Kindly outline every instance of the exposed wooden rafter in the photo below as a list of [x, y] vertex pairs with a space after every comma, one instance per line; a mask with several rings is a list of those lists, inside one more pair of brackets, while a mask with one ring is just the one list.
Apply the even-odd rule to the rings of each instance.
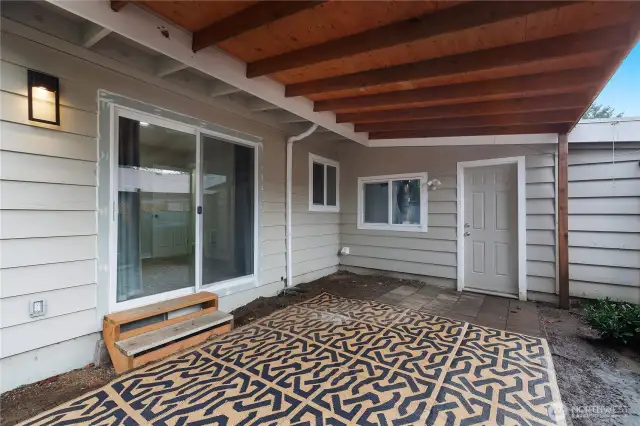
[[193, 33], [193, 51], [195, 52], [238, 35], [309, 8], [314, 7], [322, 3], [322, 1], [261, 1], [237, 13], [212, 24], [201, 30]]
[[539, 111], [581, 108], [589, 98], [588, 94], [576, 93], [541, 96], [528, 98], [512, 99], [493, 101], [465, 103], [457, 104], [405, 109], [343, 113], [337, 114], [337, 123], [344, 123], [391, 122], [395, 121], [428, 119], [454, 117]]
[[430, 103], [435, 104], [467, 99], [472, 100], [476, 98], [505, 95], [521, 95], [543, 93], [555, 90], [564, 91], [581, 90], [587, 87], [593, 87], [601, 80], [603, 71], [599, 68], [582, 68], [571, 70], [545, 73], [450, 85], [361, 96], [324, 100], [315, 102], [315, 111], [334, 111], [365, 108], [403, 106], [414, 103]]
[[495, 135], [535, 134], [552, 133], [561, 133], [566, 132], [571, 123], [565, 124], [551, 124], [533, 125], [511, 126], [475, 127], [455, 129], [409, 130], [396, 131], [376, 132], [369, 133], [370, 139], [395, 139], [418, 138], [434, 138], [445, 137], [468, 136]]
[[355, 129], [358, 132], [370, 132], [404, 130], [423, 130], [456, 128], [473, 127], [483, 127], [517, 125], [549, 123], [564, 123], [573, 122], [579, 114], [579, 109], [573, 109], [571, 110], [517, 113], [493, 115], [482, 115], [465, 117], [445, 118], [388, 122], [383, 122], [356, 124]]
[[575, 2], [545, 1], [515, 2], [497, 2], [489, 6], [484, 2], [469, 2], [440, 11], [413, 18], [342, 38], [332, 40], [316, 45], [249, 63], [247, 69], [247, 77], [251, 78], [349, 56], [437, 36], [443, 34], [472, 28], [570, 4]]
[[617, 26], [574, 34], [539, 40], [421, 61], [312, 81], [294, 84], [286, 86], [286, 96], [299, 96], [365, 87], [458, 74], [522, 65], [533, 62], [619, 48], [629, 44], [629, 28]]

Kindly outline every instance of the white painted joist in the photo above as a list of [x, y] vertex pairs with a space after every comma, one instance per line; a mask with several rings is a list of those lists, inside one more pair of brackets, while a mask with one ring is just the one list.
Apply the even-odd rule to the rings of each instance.
[[537, 144], [557, 144], [557, 134], [537, 134], [503, 135], [473, 136], [451, 137], [436, 137], [418, 138], [386, 139], [372, 140], [368, 143], [370, 147], [410, 147], [433, 146], [461, 146], [484, 145], [503, 145], [524, 144], [528, 145]]
[[95, 259], [30, 266], [0, 269], [0, 298], [17, 296], [49, 291], [64, 288], [96, 283], [96, 263]]
[[165, 77], [169, 75], [188, 68], [186, 64], [164, 56], [159, 58], [155, 74], [159, 77]]
[[82, 46], [86, 48], [90, 48], [104, 38], [109, 35], [112, 31], [95, 24], [89, 23], [82, 36]]
[[[133, 40], [233, 86], [322, 126], [351, 140], [367, 145], [369, 140], [366, 134], [354, 132], [353, 125], [338, 124], [333, 113], [313, 111], [313, 101], [301, 97], [285, 98], [285, 86], [267, 77], [260, 77], [249, 80], [246, 76], [246, 64], [214, 47], [204, 49], [196, 53], [192, 52], [192, 34], [133, 4], [114, 14], [110, 7], [110, 3], [105, 1], [93, 2], [82, 2], [66, 0], [47, 0], [51, 3]], [[168, 37], [162, 34], [169, 33]]]

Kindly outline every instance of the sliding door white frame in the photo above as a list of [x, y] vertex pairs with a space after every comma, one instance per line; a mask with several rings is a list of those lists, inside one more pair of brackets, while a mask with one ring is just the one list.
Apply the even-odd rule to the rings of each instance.
[[[110, 103], [110, 190], [109, 211], [110, 218], [109, 235], [109, 265], [111, 272], [109, 276], [109, 313], [133, 308], [167, 300], [205, 290], [214, 290], [252, 283], [258, 285], [258, 259], [259, 252], [258, 229], [259, 205], [258, 207], [259, 175], [258, 143], [169, 119], [156, 116], [127, 107]], [[119, 117], [123, 117], [194, 135], [196, 139], [195, 201], [196, 209], [192, 212], [195, 216], [195, 282], [193, 286], [167, 292], [137, 298], [121, 302], [117, 301], [118, 194], [118, 158]], [[215, 138], [223, 141], [247, 146], [253, 148], [254, 172], [254, 179], [253, 274], [228, 280], [212, 283], [202, 283], [202, 268], [203, 264], [202, 255], [203, 223], [202, 214], [197, 214], [197, 207], [202, 205], [203, 200], [202, 175], [202, 135]]]

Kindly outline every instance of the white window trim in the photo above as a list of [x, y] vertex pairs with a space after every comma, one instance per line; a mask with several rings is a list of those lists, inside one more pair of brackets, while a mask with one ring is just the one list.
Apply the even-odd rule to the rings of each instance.
[[[496, 158], [492, 159], [458, 162], [457, 167], [457, 257], [457, 290], [462, 292], [465, 287], [465, 248], [464, 225], [465, 212], [464, 187], [464, 177], [466, 169], [476, 167], [491, 166], [507, 164], [516, 164], [517, 170], [517, 193], [518, 221], [517, 225], [518, 267], [518, 299], [527, 301], [527, 254], [526, 231], [526, 175], [525, 156], [516, 156], [518, 157]], [[500, 296], [513, 297], [512, 295], [493, 293]]]
[[[358, 229], [393, 231], [424, 232], [428, 232], [428, 185], [427, 187], [428, 176], [426, 172], [422, 173], [416, 173], [363, 177], [358, 178], [358, 203], [357, 210], [358, 221], [357, 225]], [[420, 179], [420, 224], [413, 225], [401, 224], [391, 224], [393, 203], [391, 202], [392, 196], [392, 181], [399, 180], [415, 180]], [[389, 207], [388, 223], [366, 223], [364, 220], [364, 184], [369, 183], [377, 183], [380, 182], [388, 182], [389, 196], [388, 209]]]
[[[323, 157], [310, 153], [309, 154], [309, 211], [318, 212], [340, 212], [340, 171], [339, 162]], [[313, 163], [323, 164], [324, 168], [324, 205], [318, 205], [313, 203]], [[330, 206], [326, 205], [327, 193], [327, 179], [326, 166], [331, 166], [336, 168], [336, 206]]]

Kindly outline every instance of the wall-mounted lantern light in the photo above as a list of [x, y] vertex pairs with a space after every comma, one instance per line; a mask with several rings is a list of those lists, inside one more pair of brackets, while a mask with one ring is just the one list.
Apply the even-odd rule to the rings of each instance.
[[32, 70], [28, 70], [28, 110], [29, 120], [44, 123], [56, 125], [60, 125], [59, 90], [59, 79], [55, 77]]

